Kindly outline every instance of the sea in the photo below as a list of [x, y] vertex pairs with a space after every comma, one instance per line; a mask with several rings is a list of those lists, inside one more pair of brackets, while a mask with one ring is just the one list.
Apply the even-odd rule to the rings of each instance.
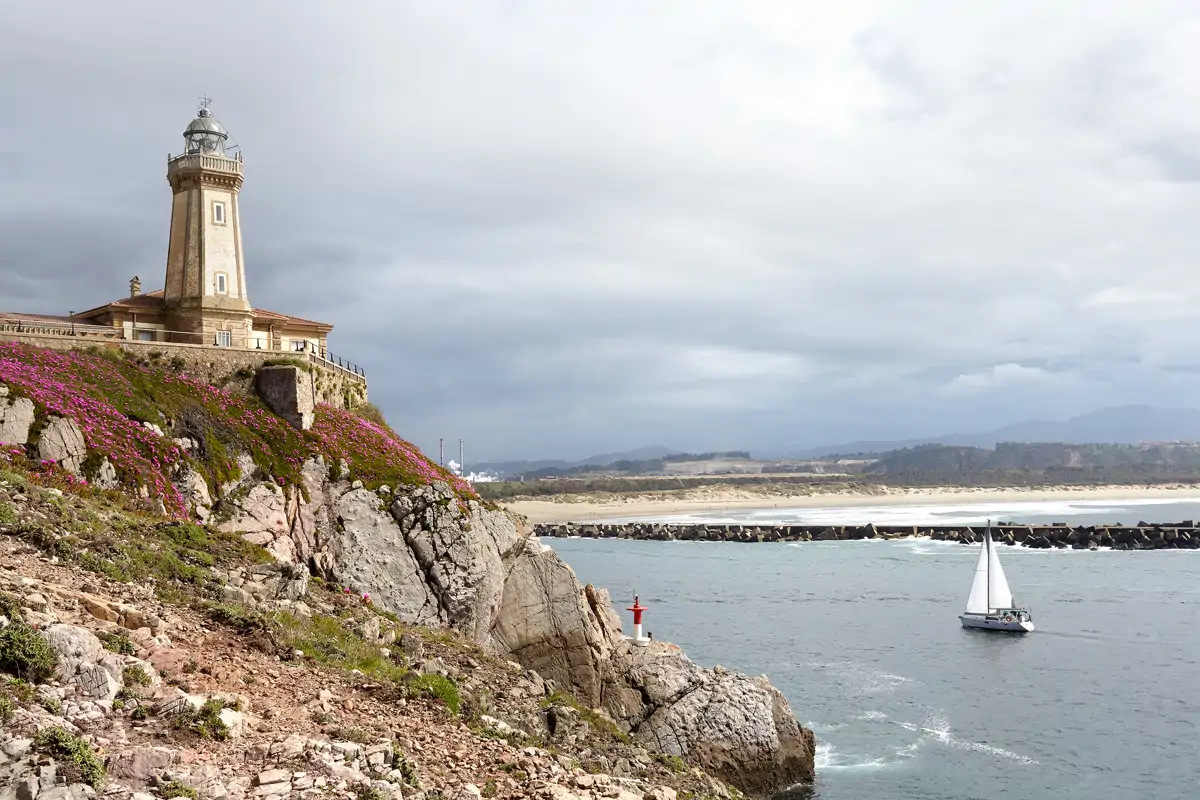
[[[1200, 799], [1200, 550], [1123, 552], [1001, 548], [1000, 555], [1017, 603], [1031, 609], [1037, 631], [1024, 635], [965, 630], [957, 618], [966, 600], [978, 551], [974, 547], [920, 540], [751, 544], [545, 538], [583, 580], [609, 589], [619, 610], [637, 594], [647, 610], [643, 623], [656, 639], [676, 642], [699, 664], [765, 675], [786, 695], [796, 717], [816, 734], [816, 785], [799, 796], [832, 800], [1101, 800]], [[737, 510], [673, 517], [674, 521], [927, 524], [937, 522], [981, 523], [988, 519], [1019, 522], [1084, 524], [1200, 520], [1200, 502], [1088, 501], [779, 510]], [[632, 615], [621, 610], [627, 633]]]

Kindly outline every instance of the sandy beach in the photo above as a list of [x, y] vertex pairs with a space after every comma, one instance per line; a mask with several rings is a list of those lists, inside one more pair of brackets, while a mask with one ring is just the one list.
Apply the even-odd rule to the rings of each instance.
[[507, 508], [526, 517], [533, 523], [560, 523], [625, 518], [651, 519], [678, 514], [732, 509], [771, 508], [787, 509], [916, 505], [962, 505], [980, 503], [1021, 501], [1026, 502], [1098, 500], [1141, 500], [1200, 501], [1200, 487], [1190, 485], [1150, 486], [1055, 487], [1040, 489], [1016, 488], [1005, 489], [962, 487], [928, 488], [875, 487], [877, 493], [834, 492], [799, 495], [772, 495], [716, 486], [701, 487], [678, 496], [650, 493], [617, 498], [610, 496], [566, 495], [550, 500], [523, 500], [506, 503]]

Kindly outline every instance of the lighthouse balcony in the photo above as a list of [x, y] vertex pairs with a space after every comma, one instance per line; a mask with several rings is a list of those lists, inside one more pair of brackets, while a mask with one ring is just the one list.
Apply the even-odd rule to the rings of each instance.
[[200, 169], [241, 175], [243, 164], [240, 154], [235, 158], [217, 154], [199, 153], [187, 153], [168, 158], [168, 176], [176, 172]]

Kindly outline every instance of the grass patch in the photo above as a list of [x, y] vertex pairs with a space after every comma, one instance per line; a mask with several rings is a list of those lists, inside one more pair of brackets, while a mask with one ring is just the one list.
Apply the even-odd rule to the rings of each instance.
[[325, 665], [347, 670], [357, 669], [367, 676], [380, 680], [399, 681], [408, 673], [407, 669], [383, 656], [379, 644], [366, 642], [348, 626], [350, 620], [324, 615], [303, 617], [286, 612], [279, 612], [273, 616], [272, 627], [281, 645], [288, 650], [301, 650], [305, 656]]
[[97, 757], [88, 743], [62, 728], [52, 727], [39, 732], [34, 741], [34, 749], [55, 759], [58, 763], [58, 772], [70, 783], [84, 782], [99, 791], [105, 779], [105, 770], [103, 764]]
[[104, 647], [110, 651], [122, 655], [135, 655], [136, 649], [129, 637], [124, 632], [102, 631], [98, 631], [96, 634]]
[[386, 800], [380, 790], [369, 784], [358, 784], [355, 793], [354, 800]]
[[11, 722], [15, 712], [16, 704], [13, 698], [5, 694], [0, 694], [0, 725], [5, 725]]
[[194, 734], [203, 739], [226, 740], [230, 732], [228, 727], [220, 718], [220, 712], [229, 706], [220, 700], [214, 698], [208, 700], [198, 709], [189, 708], [173, 718], [171, 724], [173, 730], [185, 730]]
[[416, 676], [408, 684], [410, 692], [416, 695], [437, 701], [446, 707], [452, 715], [456, 716], [460, 713], [462, 705], [462, 698], [457, 684], [452, 680], [444, 676], [433, 674]]
[[188, 798], [191, 800], [198, 800], [198, 795], [197, 790], [179, 781], [173, 780], [165, 785], [161, 791], [161, 797], [165, 800], [169, 800], [172, 798]]
[[240, 633], [245, 634], [260, 630], [265, 630], [269, 624], [268, 620], [259, 612], [245, 605], [228, 603], [218, 603], [205, 601], [200, 604], [200, 609], [209, 619], [232, 628]]
[[562, 692], [557, 691], [542, 701], [542, 708], [548, 708], [555, 706], [567, 706], [576, 710], [584, 721], [588, 722], [592, 729], [602, 731], [622, 743], [629, 743], [629, 736], [619, 729], [614, 722], [582, 704], [570, 695]]
[[123, 678], [125, 686], [150, 686], [151, 680], [149, 676], [142, 667], [135, 665], [124, 667], [123, 674]]
[[58, 663], [58, 656], [55, 650], [30, 626], [17, 618], [0, 631], [0, 670], [35, 684], [44, 682], [49, 679]]
[[17, 514], [14, 506], [10, 503], [6, 501], [0, 501], [0, 524], [13, 524], [17, 522]]
[[681, 757], [673, 754], [655, 753], [652, 758], [673, 773], [683, 773], [688, 771], [688, 767]]

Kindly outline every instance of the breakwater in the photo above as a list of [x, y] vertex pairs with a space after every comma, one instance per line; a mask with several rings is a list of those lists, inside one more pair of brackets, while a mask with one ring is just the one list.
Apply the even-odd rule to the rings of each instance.
[[[906, 538], [913, 537], [975, 545], [982, 541], [985, 526], [951, 525], [819, 525], [677, 524], [642, 522], [614, 524], [594, 523], [540, 524], [534, 526], [535, 536], [554, 538], [568, 537], [662, 541], [717, 541], [741, 543], [774, 542], [806, 542]], [[1039, 525], [1001, 523], [992, 525], [993, 540], [1001, 544], [1043, 549], [1057, 548], [1088, 549], [1110, 548], [1119, 550], [1200, 549], [1200, 530], [1191, 519], [1176, 523], [1139, 523], [1134, 526], [1114, 525], [1072, 526], [1062, 523]]]

